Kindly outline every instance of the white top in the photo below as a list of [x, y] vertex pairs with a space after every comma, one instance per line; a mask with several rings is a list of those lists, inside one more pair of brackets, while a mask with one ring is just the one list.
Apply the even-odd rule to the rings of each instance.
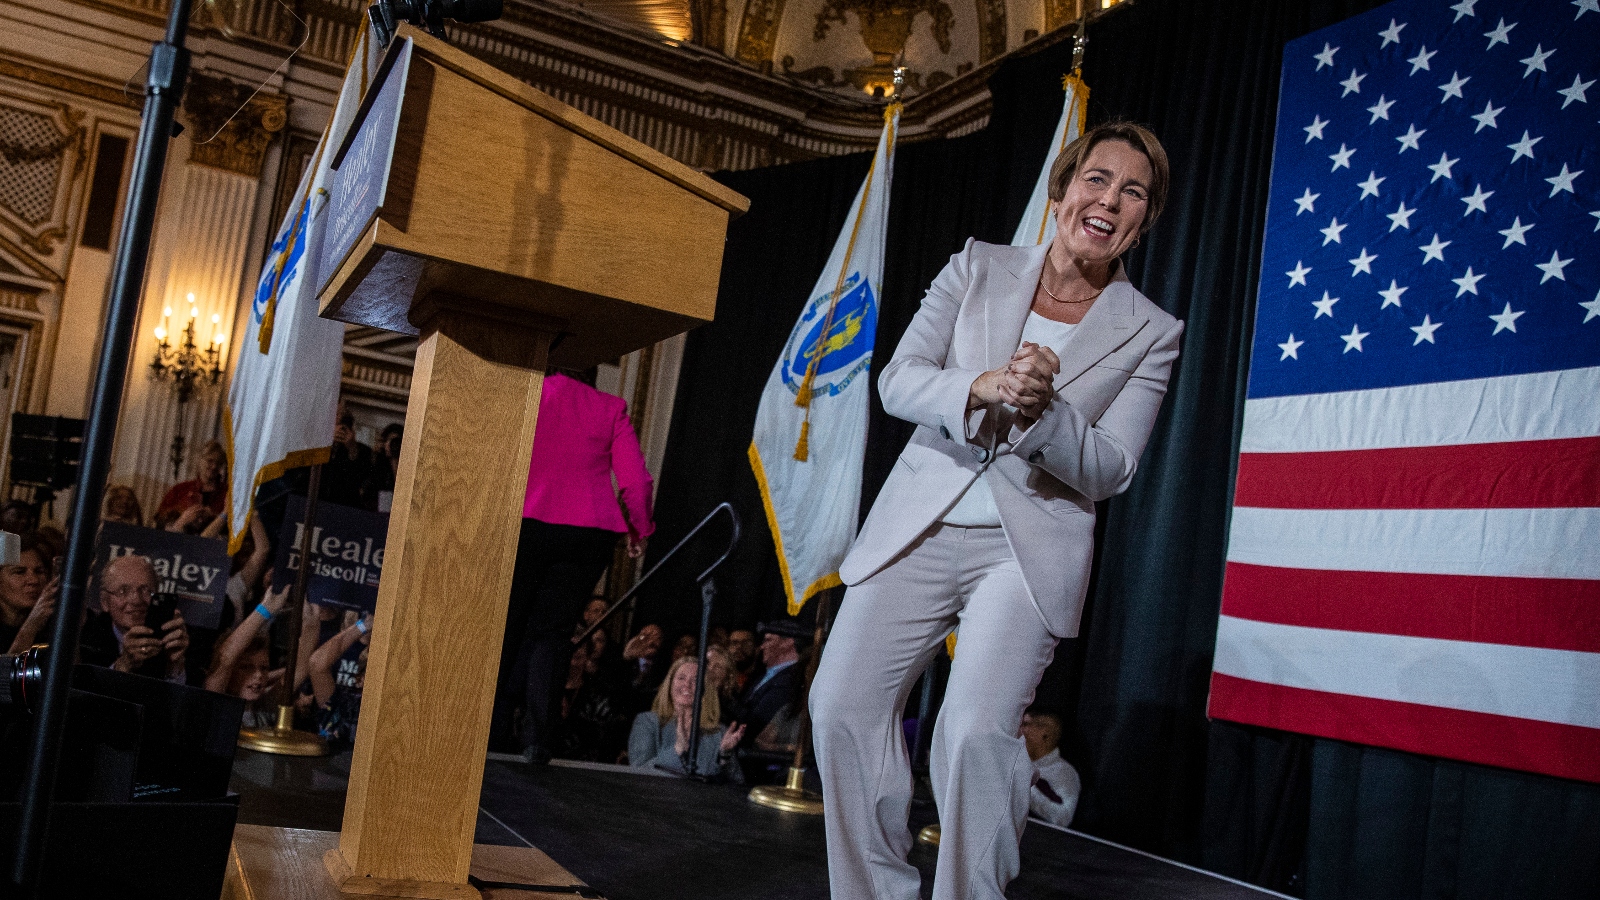
[[[1081, 790], [1081, 781], [1075, 769], [1060, 756], [1058, 748], [1033, 762], [1033, 783], [1030, 789], [1029, 815], [1064, 828], [1069, 826], [1074, 815]], [[1049, 785], [1049, 793], [1040, 787], [1041, 781]]]
[[[991, 492], [981, 474], [940, 521], [946, 524], [970, 527], [998, 527], [1001, 523]], [[1019, 344], [1026, 342], [1048, 347], [1060, 357], [1064, 356], [1064, 348], [1077, 325], [1050, 320], [1030, 310]]]

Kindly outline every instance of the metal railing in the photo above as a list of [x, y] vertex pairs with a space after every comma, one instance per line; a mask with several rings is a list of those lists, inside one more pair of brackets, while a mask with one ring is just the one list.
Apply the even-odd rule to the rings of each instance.
[[701, 718], [706, 667], [710, 616], [715, 597], [714, 573], [728, 559], [738, 542], [741, 534], [740, 521], [731, 503], [724, 501], [714, 508], [670, 550], [631, 588], [616, 601], [593, 624], [571, 639], [574, 647], [581, 645], [614, 614], [627, 603], [670, 561], [714, 519], [725, 512], [732, 529], [727, 545], [719, 556], [695, 578], [701, 592], [701, 611], [698, 645], [698, 661], [691, 726], [687, 749], [682, 758], [685, 775], [697, 778]]

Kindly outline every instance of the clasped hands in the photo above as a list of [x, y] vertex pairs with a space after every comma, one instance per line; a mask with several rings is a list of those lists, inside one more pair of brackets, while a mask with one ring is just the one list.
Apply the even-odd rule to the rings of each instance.
[[1040, 417], [1054, 396], [1054, 378], [1060, 371], [1060, 360], [1051, 348], [1024, 341], [1004, 367], [983, 373], [973, 383], [969, 392], [969, 408], [996, 403], [1005, 403], [1018, 409], [1018, 426], [1025, 429]]

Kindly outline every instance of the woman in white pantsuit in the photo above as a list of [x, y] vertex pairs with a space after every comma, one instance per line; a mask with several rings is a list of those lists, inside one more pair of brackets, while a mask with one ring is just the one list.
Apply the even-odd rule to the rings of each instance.
[[1154, 135], [1138, 125], [1115, 123], [1094, 128], [1065, 149], [1050, 172], [1056, 234], [1049, 245], [1019, 249], [969, 241], [934, 281], [878, 384], [886, 411], [917, 425], [840, 570], [847, 592], [810, 694], [816, 752], [825, 795], [830, 884], [834, 900], [916, 900], [919, 872], [907, 862], [912, 775], [899, 721], [911, 687], [953, 627], [960, 625], [960, 640], [934, 736], [931, 773], [942, 826], [934, 900], [998, 899], [1019, 869], [1018, 847], [1027, 812], [1032, 766], [1019, 732], [1020, 720], [1060, 638], [1076, 635], [1093, 553], [1094, 503], [1127, 488], [1155, 420], [1178, 349], [1183, 326], [1130, 285], [1118, 259], [1149, 228], [1164, 203], [1168, 177], [1167, 157]]

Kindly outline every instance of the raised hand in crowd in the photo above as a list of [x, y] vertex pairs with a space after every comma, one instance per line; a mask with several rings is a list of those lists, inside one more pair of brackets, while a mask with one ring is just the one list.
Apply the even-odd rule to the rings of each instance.
[[663, 639], [663, 635], [659, 625], [649, 624], [645, 626], [626, 643], [623, 650], [624, 659], [630, 661], [652, 658], [659, 652]]
[[186, 508], [166, 526], [166, 531], [181, 533], [197, 533], [206, 526], [210, 525], [215, 518], [209, 508], [199, 503], [195, 503]]
[[[267, 626], [270, 621], [285, 608], [289, 589], [287, 584], [276, 590], [269, 590], [250, 615], [244, 617], [219, 645], [215, 653], [212, 666], [204, 685], [207, 690], [227, 693], [238, 662], [257, 641], [257, 637]], [[281, 677], [281, 668], [273, 678]]]
[[56, 574], [45, 586], [18, 630], [7, 652], [11, 654], [20, 654], [38, 642], [54, 612], [56, 603], [59, 597], [60, 575]]

